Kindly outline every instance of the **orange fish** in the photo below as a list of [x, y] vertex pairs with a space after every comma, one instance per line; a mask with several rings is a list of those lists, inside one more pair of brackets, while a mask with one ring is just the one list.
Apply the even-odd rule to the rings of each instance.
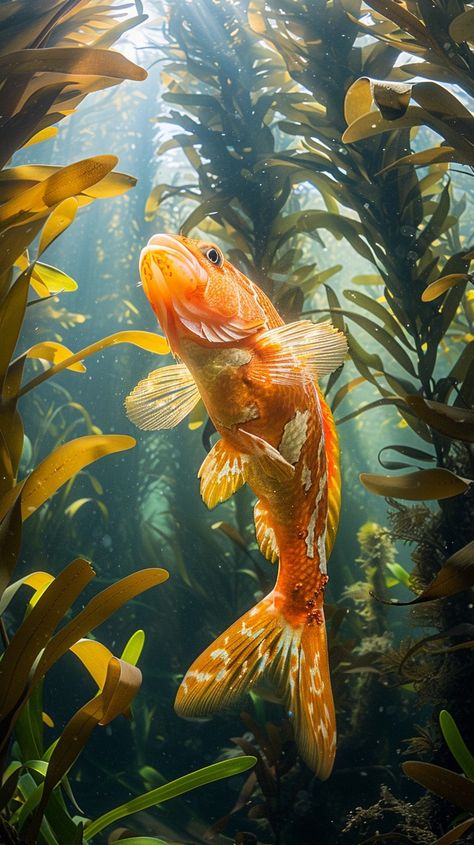
[[327, 322], [316, 324], [306, 319], [285, 325], [266, 294], [226, 260], [218, 246], [162, 233], [152, 237], [140, 256], [140, 272], [144, 290], [179, 363], [159, 369], [137, 385], [126, 401], [127, 414], [142, 429], [159, 429], [175, 427], [202, 398], [220, 438], [205, 458], [198, 473], [203, 501], [211, 508], [227, 499], [246, 482], [258, 498], [254, 511], [256, 535], [262, 554], [279, 565], [275, 588], [214, 641], [194, 662], [179, 687], [175, 706], [178, 713], [187, 717], [206, 716], [236, 702], [249, 689], [269, 684], [292, 716], [296, 742], [303, 759], [322, 780], [328, 777], [333, 765], [336, 743], [335, 715], [331, 688], [322, 598], [328, 580], [326, 563], [335, 539], [340, 506], [339, 453], [334, 421], [316, 381], [341, 366], [347, 350], [346, 337]]

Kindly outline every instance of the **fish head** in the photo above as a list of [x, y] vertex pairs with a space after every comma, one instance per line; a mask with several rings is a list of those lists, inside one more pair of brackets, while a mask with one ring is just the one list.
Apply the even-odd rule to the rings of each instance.
[[234, 344], [246, 339], [265, 325], [265, 312], [250, 281], [226, 259], [219, 247], [211, 243], [192, 240], [182, 236], [163, 234], [156, 234], [150, 240], [140, 255], [140, 275], [145, 293], [175, 354], [180, 355], [183, 338], [189, 338], [203, 346]]

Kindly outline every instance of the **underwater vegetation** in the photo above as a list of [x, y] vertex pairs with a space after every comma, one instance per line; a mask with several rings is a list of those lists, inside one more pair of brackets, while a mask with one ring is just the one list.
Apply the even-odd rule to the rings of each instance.
[[[474, 314], [472, 223], [474, 8], [460, 0], [249, 0], [202, 0], [121, 4], [105, 0], [0, 1], [0, 518], [0, 744], [1, 750], [0, 841], [17, 845], [105, 842], [247, 845], [388, 842], [437, 845], [472, 841], [474, 826], [474, 730], [472, 718], [474, 538], [473, 474]], [[329, 659], [338, 723], [338, 749], [333, 775], [321, 784], [299, 758], [287, 711], [253, 691], [239, 719], [234, 712], [208, 723], [177, 721], [168, 711], [190, 660], [234, 619], [270, 590], [275, 570], [258, 552], [251, 517], [254, 500], [246, 487], [209, 517], [198, 507], [198, 480], [190, 478], [213, 434], [203, 407], [197, 404], [179, 441], [156, 434], [136, 445], [115, 393], [114, 371], [140, 373], [132, 354], [167, 355], [170, 347], [156, 332], [144, 331], [143, 295], [126, 276], [137, 277], [137, 254], [126, 255], [123, 220], [104, 233], [89, 229], [92, 274], [108, 265], [100, 305], [94, 308], [82, 282], [75, 312], [66, 303], [77, 287], [72, 259], [65, 250], [60, 268], [45, 262], [69, 230], [79, 231], [88, 214], [120, 196], [132, 197], [135, 251], [156, 231], [178, 232], [218, 244], [234, 264], [265, 291], [285, 320], [330, 321], [348, 337], [349, 359], [328, 378], [324, 391], [338, 425], [343, 454], [343, 529], [331, 557], [326, 601]], [[86, 363], [103, 354], [110, 363], [110, 434], [98, 427], [92, 401], [81, 392]], [[233, 797], [208, 787], [200, 805], [177, 801], [175, 814], [147, 810], [187, 791], [248, 769]], [[73, 125], [84, 127], [66, 164], [32, 163]], [[108, 132], [105, 116], [131, 127], [143, 108], [144, 162], [124, 132]], [[122, 456], [137, 497], [132, 509], [110, 481]], [[113, 566], [105, 569], [93, 543], [95, 526], [113, 542]], [[124, 56], [116, 40], [141, 32], [134, 62]], [[104, 765], [111, 730], [125, 763]], [[97, 781], [111, 786], [98, 802], [86, 804]], [[123, 152], [138, 179], [115, 169]], [[156, 61], [160, 72], [156, 90], [144, 87]], [[145, 659], [151, 642], [159, 644], [161, 663]], [[357, 450], [371, 467], [357, 479]], [[155, 586], [151, 612], [140, 595]], [[72, 331], [89, 342], [68, 343], [63, 336]], [[69, 684], [54, 693], [61, 671]], [[94, 133], [106, 152], [92, 152]], [[130, 568], [117, 577], [119, 557]], [[110, 468], [103, 484], [99, 461]]]

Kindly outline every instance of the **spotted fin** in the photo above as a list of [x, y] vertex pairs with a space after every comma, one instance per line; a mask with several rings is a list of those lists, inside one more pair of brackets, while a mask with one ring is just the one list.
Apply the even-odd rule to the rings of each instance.
[[248, 463], [248, 456], [242, 454], [220, 439], [212, 448], [199, 469], [198, 476], [201, 480], [201, 496], [208, 508], [213, 508], [219, 503], [225, 501], [245, 483], [245, 470]]
[[328, 559], [332, 551], [338, 527], [341, 503], [340, 451], [336, 426], [332, 413], [318, 387], [318, 393], [322, 415], [328, 479], [328, 508], [326, 542], [326, 558]]
[[140, 428], [146, 430], [170, 429], [179, 424], [193, 409], [200, 399], [199, 391], [193, 378], [186, 366], [181, 363], [163, 367], [154, 371], [141, 381], [137, 385], [125, 400], [126, 413], [130, 420]]
[[260, 334], [255, 345], [257, 353], [252, 364], [252, 377], [257, 380], [266, 381], [270, 380], [275, 383], [289, 385], [301, 383], [301, 378], [305, 375], [311, 378], [319, 378], [332, 372], [343, 363], [347, 350], [346, 336], [328, 322], [316, 324], [308, 320], [302, 320], [293, 323], [281, 325]]
[[273, 688], [292, 717], [296, 742], [301, 756], [318, 777], [325, 780], [329, 775], [333, 765], [336, 741], [334, 708], [330, 683], [324, 622], [293, 627], [275, 606], [275, 594], [272, 592], [231, 626], [200, 655], [187, 672], [177, 693], [175, 708], [179, 715], [187, 717], [205, 716], [237, 703], [247, 691], [266, 682]]
[[253, 457], [254, 460], [258, 462], [263, 472], [278, 481], [282, 482], [292, 478], [296, 468], [290, 463], [267, 441], [260, 437], [240, 428], [235, 428], [232, 433], [233, 439], [237, 442], [242, 453]]
[[254, 510], [254, 514], [256, 537], [262, 554], [273, 563], [277, 562], [279, 558], [279, 550], [274, 530], [271, 524], [270, 514], [266, 506], [259, 500], [256, 504]]

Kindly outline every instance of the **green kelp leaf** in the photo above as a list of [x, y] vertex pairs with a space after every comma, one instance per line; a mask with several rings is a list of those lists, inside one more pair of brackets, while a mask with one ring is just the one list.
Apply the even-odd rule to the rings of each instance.
[[449, 26], [449, 33], [452, 39], [458, 43], [469, 42], [474, 42], [474, 8], [470, 8], [453, 19]]
[[474, 411], [469, 409], [456, 406], [450, 406], [442, 403], [424, 399], [416, 395], [405, 396], [405, 400], [417, 416], [435, 430], [452, 439], [456, 439], [468, 442], [474, 442]]
[[402, 606], [421, 603], [447, 597], [471, 588], [474, 584], [474, 541], [471, 542], [446, 559], [438, 573], [425, 590], [414, 599], [408, 602], [394, 601], [389, 603]]
[[145, 642], [145, 633], [143, 629], [139, 629], [133, 633], [126, 644], [121, 656], [121, 659], [133, 665], [137, 665], [139, 659], [141, 655]]
[[410, 584], [410, 574], [404, 567], [397, 563], [387, 563], [386, 565], [389, 570], [395, 578], [397, 583], [400, 583], [408, 589], [411, 589]]
[[451, 714], [446, 710], [441, 710], [439, 717], [440, 726], [445, 740], [454, 758], [464, 773], [466, 777], [474, 781], [474, 758], [467, 747]]
[[38, 257], [55, 241], [57, 237], [69, 227], [77, 214], [78, 204], [76, 197], [68, 197], [57, 206], [50, 215], [45, 225], [41, 234], [38, 249]]
[[22, 515], [24, 521], [35, 512], [62, 485], [86, 466], [104, 456], [132, 448], [136, 442], [133, 438], [127, 435], [87, 435], [61, 445], [47, 456], [31, 473], [26, 479], [20, 482], [0, 499], [0, 519], [5, 514], [21, 489]]
[[402, 769], [407, 776], [435, 794], [446, 799], [456, 806], [474, 813], [474, 782], [461, 775], [439, 766], [433, 764], [415, 761], [408, 761], [402, 764]]
[[440, 277], [436, 280], [428, 285], [423, 292], [421, 298], [423, 302], [429, 302], [434, 300], [443, 294], [449, 289], [455, 285], [468, 282], [471, 278], [468, 274], [460, 273], [456, 273]]
[[41, 796], [37, 809], [26, 831], [26, 842], [32, 845], [37, 841], [37, 836], [43, 815], [53, 789], [67, 773], [85, 746], [94, 728], [98, 725], [107, 725], [119, 715], [127, 711], [141, 685], [141, 672], [135, 667], [112, 656], [107, 669], [107, 674], [104, 686], [100, 693], [80, 708], [63, 730], [50, 758]]
[[131, 574], [114, 583], [92, 598], [81, 611], [56, 634], [47, 645], [35, 670], [33, 681], [35, 684], [67, 650], [112, 615], [125, 603], [151, 588], [166, 581], [170, 575], [166, 570], [158, 568], [148, 568]]
[[154, 837], [140, 836], [134, 836], [130, 838], [120, 838], [120, 845], [170, 845], [167, 843], [163, 840]]
[[351, 282], [354, 284], [363, 286], [374, 285], [379, 285], [384, 284], [384, 280], [381, 275], [375, 274], [359, 274], [351, 277]]
[[45, 372], [37, 376], [21, 388], [17, 395], [22, 396], [49, 378], [65, 369], [69, 369], [74, 364], [89, 356], [101, 351], [106, 348], [123, 343], [128, 343], [155, 354], [164, 355], [169, 353], [169, 344], [165, 338], [153, 332], [130, 330], [115, 333], [87, 346], [71, 356], [57, 363]]
[[188, 216], [181, 227], [181, 233], [187, 237], [193, 228], [197, 226], [209, 215], [213, 215], [213, 217], [218, 217], [220, 212], [230, 204], [232, 198], [227, 196], [216, 196], [205, 200], [198, 205]]
[[459, 839], [474, 823], [474, 818], [470, 818], [456, 826], [436, 841], [433, 845], [451, 845], [459, 840]]
[[40, 49], [26, 49], [8, 53], [0, 56], [0, 78], [4, 78], [19, 75], [49, 72], [63, 74], [103, 76], [120, 79], [128, 79], [136, 81], [141, 81], [147, 78], [147, 72], [127, 59], [121, 53], [106, 49], [97, 49], [90, 47], [50, 47]]
[[359, 291], [344, 290], [343, 294], [346, 299], [362, 308], [370, 313], [383, 323], [388, 332], [392, 334], [400, 340], [404, 346], [411, 346], [408, 339], [399, 323], [388, 308], [373, 298]]
[[398, 476], [387, 476], [362, 473], [359, 477], [362, 484], [371, 492], [384, 497], [398, 498], [416, 501], [445, 499], [464, 493], [470, 488], [471, 482], [458, 476], [446, 469], [437, 468], [423, 470]]
[[252, 756], [242, 756], [215, 763], [200, 769], [141, 795], [111, 810], [85, 826], [84, 835], [87, 840], [92, 839], [106, 827], [119, 820], [133, 814], [144, 810], [199, 787], [221, 779], [242, 773], [255, 765], [257, 759]]
[[382, 175], [397, 167], [406, 166], [424, 166], [441, 163], [448, 163], [460, 160], [460, 156], [453, 147], [443, 145], [416, 153], [412, 153], [402, 157], [392, 162], [380, 170], [377, 175]]
[[32, 667], [39, 654], [49, 641], [54, 630], [77, 597], [95, 575], [88, 561], [77, 559], [70, 564], [51, 582], [29, 614], [17, 630], [6, 650], [0, 663], [0, 718], [5, 718], [16, 705], [24, 693]]

